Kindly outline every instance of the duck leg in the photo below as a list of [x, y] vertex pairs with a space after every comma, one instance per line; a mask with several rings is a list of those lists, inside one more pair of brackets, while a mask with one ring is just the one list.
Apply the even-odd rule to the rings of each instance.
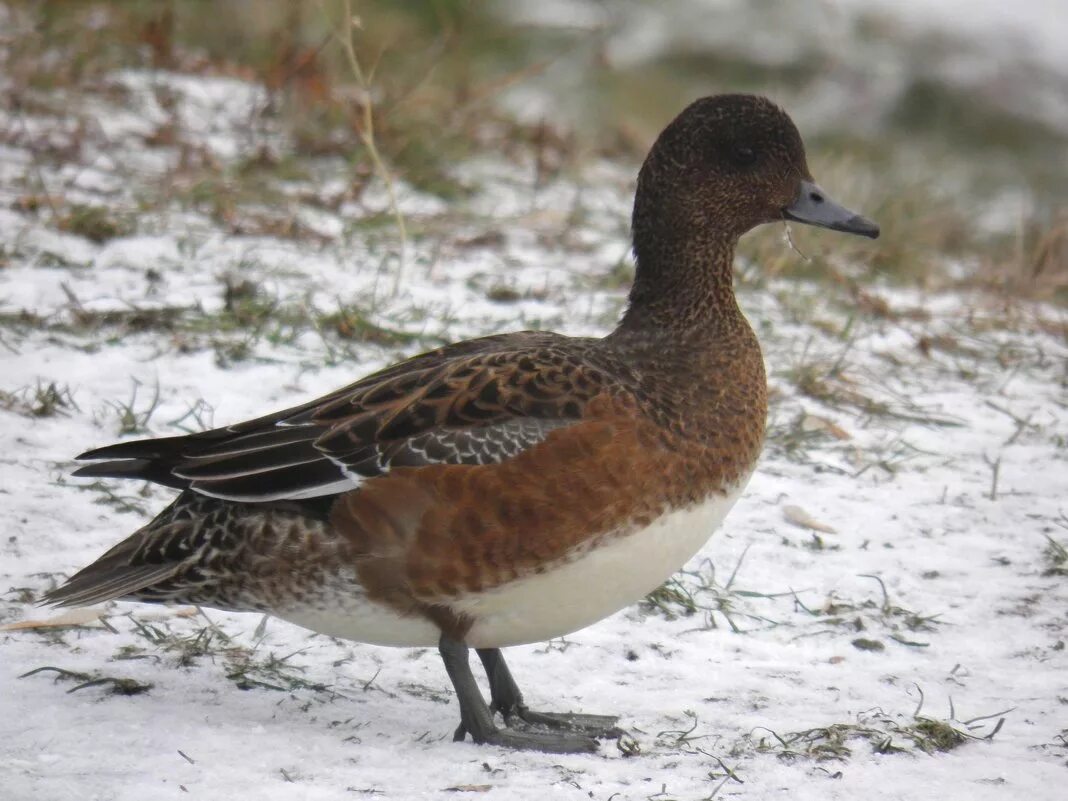
[[552, 753], [587, 753], [596, 751], [598, 746], [596, 739], [576, 733], [563, 731], [535, 731], [523, 729], [499, 728], [493, 723], [493, 714], [480, 692], [469, 665], [469, 650], [466, 644], [452, 640], [443, 635], [439, 642], [439, 652], [456, 693], [460, 707], [461, 722], [454, 735], [454, 741], [461, 741], [469, 733], [477, 744], [492, 744], [510, 748], [541, 751]]
[[578, 713], [544, 713], [531, 710], [526, 706], [522, 694], [510, 672], [500, 649], [476, 649], [489, 679], [491, 694], [491, 712], [500, 712], [507, 725], [515, 716], [530, 725], [579, 733], [591, 737], [603, 739], [617, 739], [625, 733], [616, 725], [619, 717], [606, 715], [594, 715]]

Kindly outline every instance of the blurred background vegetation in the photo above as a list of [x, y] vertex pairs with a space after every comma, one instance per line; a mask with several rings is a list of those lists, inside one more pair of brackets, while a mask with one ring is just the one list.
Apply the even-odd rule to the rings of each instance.
[[[1059, 66], [1022, 34], [954, 35], [952, 26], [920, 26], [888, 4], [797, 0], [528, 1], [514, 0], [353, 1], [229, 0], [225, 3], [140, 0], [85, 2], [11, 2], [4, 4], [3, 103], [26, 111], [72, 92], [115, 91], [105, 78], [118, 70], [133, 69], [230, 76], [262, 84], [269, 91], [269, 112], [287, 128], [292, 145], [284, 154], [249, 153], [217, 181], [197, 185], [226, 211], [260, 195], [264, 173], [301, 175], [306, 159], [338, 158], [353, 186], [376, 174], [376, 157], [397, 180], [449, 201], [474, 189], [462, 163], [473, 154], [531, 152], [548, 177], [606, 157], [637, 164], [655, 135], [687, 102], [702, 95], [725, 91], [761, 92], [788, 108], [807, 139], [813, 173], [833, 194], [882, 223], [885, 235], [874, 245], [835, 240], [835, 263], [819, 253], [818, 235], [796, 230], [797, 246], [816, 257], [805, 263], [781, 247], [781, 231], [766, 231], [745, 241], [742, 251], [773, 274], [794, 271], [833, 279], [860, 260], [888, 279], [942, 286], [979, 284], [1007, 294], [1068, 300], [1068, 57]], [[356, 68], [344, 50], [351, 15]], [[156, 134], [163, 143], [176, 134], [162, 128]]]

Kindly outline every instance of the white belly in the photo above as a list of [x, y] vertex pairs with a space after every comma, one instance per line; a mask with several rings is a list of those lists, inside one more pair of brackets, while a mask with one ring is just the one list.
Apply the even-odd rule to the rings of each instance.
[[315, 597], [302, 605], [273, 611], [276, 616], [314, 631], [349, 640], [384, 646], [437, 646], [441, 633], [438, 627], [422, 616], [401, 616], [390, 607], [368, 599], [354, 571], [337, 576], [332, 582], [320, 588]]
[[[475, 621], [466, 639], [470, 646], [478, 648], [501, 647], [543, 641], [579, 630], [635, 602], [659, 586], [688, 561], [709, 538], [741, 494], [745, 481], [728, 494], [715, 494], [700, 503], [662, 515], [645, 528], [606, 538], [600, 546], [589, 549], [544, 573], [528, 576], [482, 593], [464, 596], [450, 605], [453, 611], [471, 616]], [[323, 588], [318, 603], [277, 612], [278, 616], [309, 629], [347, 639], [381, 645], [430, 647], [437, 645], [441, 631], [422, 617], [403, 617], [362, 595], [354, 575], [338, 578], [337, 587]]]
[[542, 641], [581, 629], [639, 600], [663, 583], [696, 553], [720, 524], [741, 493], [744, 484], [726, 495], [712, 495], [701, 503], [663, 515], [645, 528], [607, 539], [604, 543], [545, 573], [526, 577], [481, 594], [461, 599], [453, 608], [470, 615], [476, 620], [466, 640], [472, 647], [501, 647]]

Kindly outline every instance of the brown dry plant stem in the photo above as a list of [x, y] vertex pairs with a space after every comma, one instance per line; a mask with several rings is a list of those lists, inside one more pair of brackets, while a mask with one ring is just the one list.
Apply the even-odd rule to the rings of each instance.
[[399, 293], [406, 269], [407, 257], [407, 235], [405, 221], [398, 204], [394, 177], [382, 158], [376, 142], [374, 104], [372, 93], [375, 66], [366, 71], [361, 64], [357, 55], [352, 32], [362, 26], [360, 18], [353, 13], [351, 0], [344, 0], [343, 5], [344, 18], [336, 37], [343, 51], [354, 78], [364, 94], [362, 110], [362, 122], [358, 134], [372, 162], [375, 172], [386, 188], [391, 212], [395, 221], [399, 238], [398, 265], [392, 291], [393, 297]]

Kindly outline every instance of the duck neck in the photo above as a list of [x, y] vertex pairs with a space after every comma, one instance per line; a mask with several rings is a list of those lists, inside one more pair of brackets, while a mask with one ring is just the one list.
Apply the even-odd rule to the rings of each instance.
[[736, 330], [739, 321], [744, 321], [736, 301], [733, 286], [733, 263], [737, 238], [716, 231], [690, 232], [683, 236], [664, 236], [663, 228], [652, 242], [642, 236], [643, 232], [636, 225], [634, 245], [637, 268], [626, 311], [620, 324], [620, 330], [657, 330], [681, 333], [714, 335]]

